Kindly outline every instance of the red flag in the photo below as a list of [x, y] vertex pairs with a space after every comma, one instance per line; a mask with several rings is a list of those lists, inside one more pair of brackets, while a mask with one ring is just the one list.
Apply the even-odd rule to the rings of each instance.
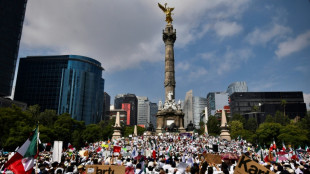
[[114, 146], [113, 149], [114, 154], [116, 152], [120, 153], [121, 149], [121, 147], [119, 146]]
[[154, 160], [156, 160], [156, 152], [157, 151], [153, 150], [152, 155]]
[[276, 151], [277, 147], [276, 149], [276, 144], [274, 140], [273, 142], [273, 149], [275, 149]]
[[99, 152], [103, 149], [99, 146], [96, 151]]

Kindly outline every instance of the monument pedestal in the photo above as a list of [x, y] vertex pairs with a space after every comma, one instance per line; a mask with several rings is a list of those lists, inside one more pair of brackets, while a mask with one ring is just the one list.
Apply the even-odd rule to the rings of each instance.
[[222, 112], [221, 123], [221, 128], [220, 126], [221, 130], [220, 138], [221, 140], [226, 139], [227, 141], [231, 141], [231, 137], [227, 126], [227, 123], [225, 111], [223, 108]]
[[153, 132], [149, 131], [146, 131], [145, 134], [145, 136], [153, 136], [154, 135]]
[[118, 139], [121, 138], [121, 131], [118, 129], [114, 129], [114, 133], [112, 135], [112, 140]]
[[[175, 110], [171, 108], [167, 108], [169, 109], [160, 110], [157, 114], [157, 124], [156, 133], [171, 132], [178, 132], [182, 133], [185, 132], [185, 128], [184, 128], [183, 124], [184, 112], [183, 114], [182, 110]], [[164, 127], [164, 131], [163, 129]]]
[[222, 140], [226, 139], [227, 141], [231, 141], [231, 137], [229, 131], [227, 129], [223, 129], [221, 130], [220, 139]]
[[114, 133], [112, 135], [112, 140], [118, 139], [121, 138], [121, 131], [120, 120], [120, 116], [119, 112], [117, 112], [116, 119], [114, 127]]

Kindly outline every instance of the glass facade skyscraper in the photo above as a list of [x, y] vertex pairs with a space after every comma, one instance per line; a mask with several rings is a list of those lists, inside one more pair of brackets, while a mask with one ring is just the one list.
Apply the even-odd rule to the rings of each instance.
[[14, 79], [15, 69], [17, 59], [22, 30], [24, 18], [27, 2], [27, 0], [0, 0], [0, 80], [0, 96], [10, 96]]
[[87, 57], [74, 55], [61, 55], [57, 56], [33, 56], [20, 59], [19, 69], [17, 79], [15, 94], [15, 99], [21, 101], [25, 102], [29, 105], [39, 104], [42, 110], [47, 109], [57, 110], [58, 114], [67, 113], [71, 114], [72, 118], [85, 121], [85, 124], [90, 124], [99, 122], [102, 118], [103, 114], [104, 86], [104, 80], [102, 77], [102, 73], [103, 69], [98, 61]]
[[228, 87], [226, 92], [227, 92], [229, 96], [235, 92], [248, 92], [248, 88], [246, 82], [233, 82], [235, 83], [231, 83]]
[[207, 105], [207, 100], [206, 98], [198, 97], [193, 97], [193, 116], [194, 118], [193, 123], [197, 129], [201, 127], [200, 126], [199, 124], [201, 119], [201, 115], [203, 114], [203, 111]]
[[228, 106], [229, 105], [228, 100], [228, 93], [224, 92], [211, 92], [207, 94], [207, 101], [208, 115], [215, 115], [215, 111], [218, 110], [220, 110], [224, 108], [224, 106]]

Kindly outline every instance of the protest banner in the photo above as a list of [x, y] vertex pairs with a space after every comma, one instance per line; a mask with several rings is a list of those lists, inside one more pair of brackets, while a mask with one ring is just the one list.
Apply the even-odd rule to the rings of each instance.
[[120, 174], [125, 173], [125, 166], [108, 165], [86, 165], [86, 174]]
[[234, 174], [273, 174], [275, 173], [269, 170], [265, 167], [252, 160], [248, 157], [244, 155], [239, 159], [237, 166], [235, 167]]
[[213, 164], [222, 164], [221, 156], [216, 154], [208, 154], [204, 153], [203, 155], [207, 162]]

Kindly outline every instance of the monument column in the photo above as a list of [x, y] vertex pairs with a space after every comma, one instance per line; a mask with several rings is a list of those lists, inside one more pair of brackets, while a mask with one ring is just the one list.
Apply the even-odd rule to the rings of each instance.
[[172, 92], [172, 94], [171, 99], [175, 99], [175, 86], [176, 84], [175, 79], [174, 60], [174, 43], [176, 39], [176, 31], [171, 23], [167, 23], [166, 27], [163, 32], [163, 40], [165, 44], [165, 79], [164, 83], [165, 89], [165, 100], [168, 101], [168, 93], [171, 92]]

